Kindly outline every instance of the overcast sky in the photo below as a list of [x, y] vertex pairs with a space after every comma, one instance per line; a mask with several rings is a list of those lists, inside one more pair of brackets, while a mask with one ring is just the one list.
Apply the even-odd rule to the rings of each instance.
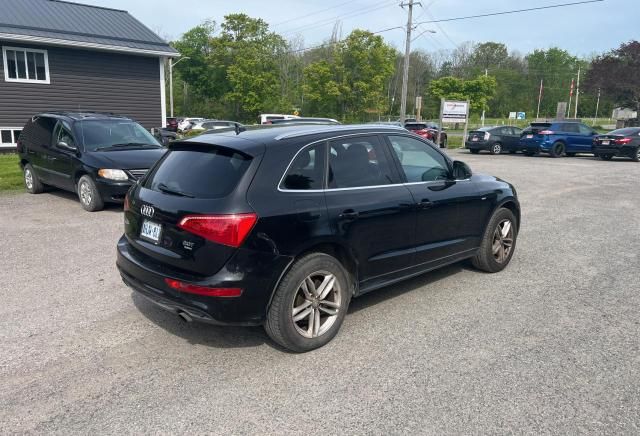
[[[241, 12], [264, 19], [279, 33], [288, 38], [300, 35], [307, 47], [323, 42], [330, 34], [336, 20], [341, 20], [344, 36], [354, 28], [362, 28], [374, 31], [406, 24], [406, 11], [399, 7], [399, 0], [238, 0], [234, 1], [206, 0], [74, 0], [79, 2], [127, 10], [142, 22], [165, 38], [178, 38], [183, 33], [206, 19], [212, 19], [219, 23], [226, 14]], [[436, 34], [424, 34], [414, 41], [413, 46], [430, 51], [452, 48], [466, 41], [480, 42], [487, 41], [503, 42], [511, 49], [525, 53], [537, 48], [561, 47], [577, 55], [588, 55], [609, 50], [630, 39], [640, 39], [638, 20], [640, 9], [640, 0], [604, 0], [603, 2], [539, 11], [418, 26], [416, 34], [428, 29], [436, 30]], [[578, 0], [423, 0], [422, 5], [415, 8], [415, 22], [458, 17], [572, 2]], [[396, 29], [382, 34], [388, 42], [400, 48], [405, 44], [403, 30]]]

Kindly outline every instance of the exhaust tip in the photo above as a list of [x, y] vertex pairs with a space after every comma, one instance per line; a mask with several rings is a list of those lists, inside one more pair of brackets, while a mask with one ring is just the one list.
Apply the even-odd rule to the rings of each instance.
[[190, 315], [183, 311], [179, 311], [181, 312], [178, 312], [178, 316], [184, 321], [189, 323], [193, 321], [192, 317]]

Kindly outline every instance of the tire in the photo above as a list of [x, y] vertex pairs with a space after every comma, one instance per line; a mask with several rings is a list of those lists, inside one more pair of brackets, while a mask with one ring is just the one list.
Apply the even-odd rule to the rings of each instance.
[[[517, 233], [517, 221], [512, 211], [505, 208], [500, 208], [494, 213], [487, 226], [477, 255], [471, 259], [473, 266], [478, 269], [487, 272], [494, 273], [503, 270], [509, 263], [512, 257], [516, 247]], [[506, 221], [510, 223], [505, 236]], [[499, 246], [496, 252], [496, 242], [498, 242]], [[506, 244], [509, 244], [508, 249]]]
[[600, 157], [601, 161], [602, 160], [608, 161], [612, 159], [613, 155], [609, 154], [601, 154]]
[[84, 175], [79, 179], [77, 186], [77, 192], [81, 205], [86, 211], [93, 212], [101, 210], [105, 207], [101, 196], [94, 182], [90, 176]]
[[470, 149], [470, 152], [473, 154], [478, 154], [480, 150], [478, 149]]
[[[336, 336], [346, 315], [352, 292], [348, 274], [337, 259], [324, 253], [311, 253], [297, 260], [285, 275], [276, 289], [269, 309], [264, 328], [272, 340], [292, 352], [306, 352], [324, 346]], [[323, 299], [319, 298], [309, 287], [310, 279], [318, 289], [326, 281], [327, 286], [332, 286]], [[295, 320], [294, 315], [295, 308], [303, 308], [296, 312], [298, 316], [308, 312], [308, 316]]]
[[565, 144], [561, 142], [557, 142], [553, 144], [549, 153], [551, 157], [556, 158], [560, 157], [564, 154], [565, 148]]
[[576, 155], [577, 154], [573, 152], [569, 153], [571, 152], [566, 152], [568, 153], [565, 153], [567, 157], [575, 157]]
[[640, 162], [640, 147], [638, 147], [635, 152], [635, 154], [631, 157], [634, 162]]
[[38, 194], [44, 191], [44, 186], [37, 176], [31, 164], [26, 164], [23, 169], [23, 178], [26, 190], [32, 194]]
[[440, 148], [445, 148], [446, 150], [448, 143], [448, 139], [445, 135], [445, 137], [441, 138], [441, 141]]
[[490, 154], [494, 155], [497, 154], [501, 154], [502, 150], [502, 144], [498, 142], [492, 144], [489, 150]]

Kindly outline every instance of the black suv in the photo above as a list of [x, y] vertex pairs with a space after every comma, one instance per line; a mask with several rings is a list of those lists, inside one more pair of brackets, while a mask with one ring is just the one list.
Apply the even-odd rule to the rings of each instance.
[[122, 203], [126, 193], [133, 183], [145, 174], [148, 170], [166, 151], [150, 133], [137, 123], [128, 118], [106, 114], [61, 112], [39, 113], [28, 121], [23, 129], [17, 144], [21, 165], [23, 169], [25, 186], [28, 192], [35, 194], [43, 191], [45, 186], [49, 185], [77, 193], [83, 208], [89, 211], [101, 210], [106, 202]]
[[205, 136], [172, 143], [167, 154], [128, 194], [125, 201], [124, 234], [117, 245], [117, 265], [126, 284], [155, 303], [187, 320], [240, 325], [264, 325], [272, 340], [293, 351], [306, 351], [322, 346], [336, 336], [352, 297], [469, 257], [480, 270], [498, 272], [508, 264], [514, 252], [521, 212], [514, 187], [492, 176], [473, 174], [463, 162], [452, 161], [433, 144], [400, 128], [368, 125], [360, 126], [308, 126], [282, 127]]

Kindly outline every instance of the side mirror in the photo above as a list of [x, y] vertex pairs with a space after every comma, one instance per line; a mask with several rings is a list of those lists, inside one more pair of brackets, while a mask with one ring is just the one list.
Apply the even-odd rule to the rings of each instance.
[[73, 152], [77, 151], [77, 147], [69, 145], [67, 142], [63, 141], [59, 141], [57, 144], [57, 147], [64, 150], [68, 151]]
[[472, 172], [469, 166], [465, 163], [461, 161], [453, 161], [453, 178], [456, 180], [463, 180], [468, 179], [472, 176]]

